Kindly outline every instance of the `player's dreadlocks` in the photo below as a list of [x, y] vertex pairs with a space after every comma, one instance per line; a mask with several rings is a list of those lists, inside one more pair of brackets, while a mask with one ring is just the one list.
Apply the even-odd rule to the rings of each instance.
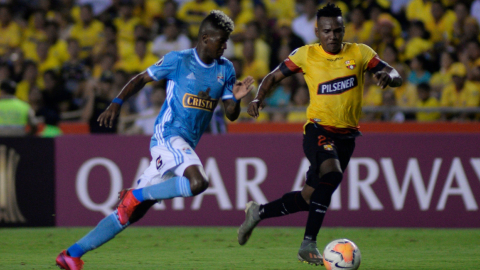
[[202, 22], [200, 28], [200, 33], [203, 29], [205, 24], [209, 24], [215, 27], [223, 30], [227, 32], [227, 33], [231, 33], [234, 29], [234, 23], [226, 14], [219, 10], [214, 10], [210, 12], [210, 13]]
[[321, 18], [319, 17], [335, 17], [342, 16], [342, 12], [340, 8], [331, 3], [328, 3], [327, 5], [317, 11], [316, 18], [317, 16], [317, 20]]

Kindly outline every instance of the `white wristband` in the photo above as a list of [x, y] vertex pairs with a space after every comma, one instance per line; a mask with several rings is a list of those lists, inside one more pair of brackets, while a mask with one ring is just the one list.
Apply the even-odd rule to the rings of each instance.
[[260, 102], [260, 100], [259, 99], [255, 99], [250, 102], [253, 103]]

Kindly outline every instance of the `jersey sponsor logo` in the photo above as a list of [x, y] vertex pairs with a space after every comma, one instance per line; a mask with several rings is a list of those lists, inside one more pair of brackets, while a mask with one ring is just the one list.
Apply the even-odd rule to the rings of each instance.
[[344, 58], [342, 57], [336, 57], [338, 58], [330, 59], [327, 58], [327, 60], [333, 62], [338, 60], [342, 60]]
[[185, 153], [190, 155], [191, 153], [192, 155], [192, 149], [187, 147], [182, 149]]
[[352, 59], [352, 60], [345, 61], [345, 63], [346, 67], [352, 70], [356, 67], [355, 60]]
[[155, 63], [155, 66], [161, 66], [164, 61], [164, 57], [163, 56], [160, 60]]
[[199, 97], [199, 96], [187, 93], [186, 93], [183, 98], [183, 106], [186, 108], [191, 108], [205, 110], [211, 112], [214, 110], [218, 102], [218, 100], [216, 99], [204, 98]]
[[332, 145], [326, 144], [322, 146], [324, 147], [324, 149], [328, 151], [333, 151], [333, 149]]
[[350, 75], [352, 76], [343, 77], [332, 80], [318, 85], [317, 95], [327, 95], [340, 94], [349, 90], [357, 86], [358, 86], [358, 81], [356, 75]]

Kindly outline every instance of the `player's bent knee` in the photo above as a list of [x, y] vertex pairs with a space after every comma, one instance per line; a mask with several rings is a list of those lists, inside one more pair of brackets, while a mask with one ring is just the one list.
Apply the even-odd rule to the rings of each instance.
[[320, 179], [320, 183], [319, 184], [329, 185], [335, 188], [333, 189], [336, 189], [340, 184], [343, 178], [343, 173], [341, 172], [333, 171], [323, 175]]
[[191, 191], [194, 196], [199, 194], [203, 192], [208, 188], [209, 184], [209, 182], [204, 178], [193, 178], [195, 179], [190, 179], [190, 185]]

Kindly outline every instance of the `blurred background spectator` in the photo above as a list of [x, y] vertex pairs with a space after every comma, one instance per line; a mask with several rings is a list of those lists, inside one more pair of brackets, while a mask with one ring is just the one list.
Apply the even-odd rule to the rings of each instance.
[[[265, 75], [280, 64], [292, 51], [301, 46], [318, 42], [315, 32], [316, 11], [330, 1], [342, 8], [346, 27], [344, 41], [365, 43], [377, 51], [380, 57], [396, 68], [405, 79], [404, 86], [394, 89], [378, 89], [371, 74], [366, 74], [365, 83], [364, 104], [370, 111], [362, 116], [364, 121], [479, 121], [477, 111], [465, 113], [461, 108], [480, 109], [480, 0], [453, 1], [437, 0], [357, 0], [347, 1], [325, 0], [60, 0], [39, 1], [5, 1], [0, 4], [0, 81], [12, 81], [16, 83], [14, 95], [16, 99], [28, 103], [38, 118], [49, 127], [44, 136], [55, 136], [61, 133], [57, 126], [65, 121], [92, 122], [92, 132], [96, 132], [95, 117], [135, 74], [144, 70], [169, 51], [187, 49], [196, 46], [199, 23], [212, 9], [221, 9], [235, 20], [235, 30], [227, 44], [225, 55], [234, 64], [239, 81], [249, 74], [255, 77], [257, 88]], [[266, 101], [268, 105], [258, 119], [251, 119], [245, 112], [248, 102], [254, 98], [255, 92], [243, 99], [240, 121], [266, 121], [301, 122], [306, 119], [303, 110], [308, 104], [309, 91], [301, 74], [297, 74], [279, 84]], [[165, 94], [165, 85], [155, 82], [148, 85], [122, 107], [121, 117], [129, 120], [119, 124], [119, 132], [149, 134], [152, 130], [143, 129], [161, 107]], [[438, 108], [437, 112], [417, 112], [414, 108]], [[212, 132], [222, 132], [224, 123], [212, 128]]]
[[34, 112], [28, 103], [22, 101], [15, 97], [16, 85], [14, 81], [6, 79], [0, 83], [0, 136], [22, 136], [28, 134], [35, 134], [37, 122], [35, 118]]

